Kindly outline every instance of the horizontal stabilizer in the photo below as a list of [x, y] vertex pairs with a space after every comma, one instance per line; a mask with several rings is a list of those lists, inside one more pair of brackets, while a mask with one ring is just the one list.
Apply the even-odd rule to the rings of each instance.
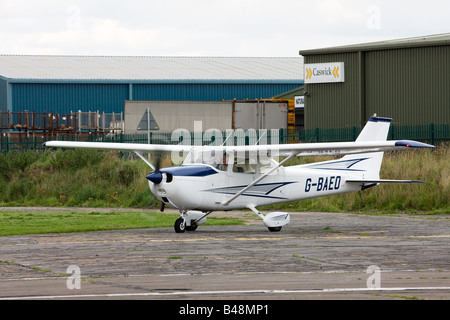
[[423, 181], [413, 180], [400, 180], [380, 179], [349, 179], [345, 181], [349, 183], [361, 183], [365, 184], [382, 183], [424, 183]]

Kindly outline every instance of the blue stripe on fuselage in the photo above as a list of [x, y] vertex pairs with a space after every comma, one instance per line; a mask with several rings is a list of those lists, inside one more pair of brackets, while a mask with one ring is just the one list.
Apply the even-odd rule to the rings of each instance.
[[[299, 182], [277, 182], [273, 183], [269, 183], [257, 184], [252, 187], [240, 196], [258, 197], [276, 199], [286, 199], [288, 198], [274, 196], [270, 196], [271, 193], [277, 189], [286, 185], [298, 183]], [[202, 191], [223, 194], [234, 195], [247, 186], [245, 185], [240, 185], [236, 186], [207, 189]]]

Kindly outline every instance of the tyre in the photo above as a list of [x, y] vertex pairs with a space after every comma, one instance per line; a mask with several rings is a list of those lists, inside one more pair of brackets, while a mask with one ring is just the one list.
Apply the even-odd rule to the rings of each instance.
[[175, 221], [174, 228], [176, 233], [184, 233], [186, 230], [186, 225], [184, 219], [180, 217]]

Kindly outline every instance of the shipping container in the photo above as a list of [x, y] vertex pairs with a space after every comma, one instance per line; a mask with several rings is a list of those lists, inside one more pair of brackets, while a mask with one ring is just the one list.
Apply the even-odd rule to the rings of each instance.
[[[245, 130], [252, 129], [256, 130], [263, 129], [288, 129], [288, 118], [289, 100], [280, 100], [258, 99], [256, 100], [234, 100], [214, 102], [206, 101], [126, 101], [124, 109], [124, 122], [125, 134], [142, 133], [153, 131], [158, 131], [164, 133], [169, 133], [179, 129], [184, 129], [190, 132], [201, 131], [203, 132], [210, 129], [216, 129], [224, 132], [229, 129], [241, 129]], [[295, 117], [293, 120], [295, 125]]]

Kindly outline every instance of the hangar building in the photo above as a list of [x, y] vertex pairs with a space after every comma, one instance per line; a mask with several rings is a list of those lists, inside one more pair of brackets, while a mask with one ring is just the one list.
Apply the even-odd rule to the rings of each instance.
[[326, 128], [362, 127], [372, 114], [393, 118], [393, 124], [413, 126], [435, 124], [450, 124], [450, 34], [442, 34], [428, 36], [388, 41], [300, 51], [300, 55], [304, 57], [305, 71], [305, 129]]
[[303, 85], [303, 59], [299, 57], [288, 58], [188, 57], [127, 57], [83, 56], [36, 56], [0, 55], [0, 111], [10, 111], [51, 112], [66, 114], [78, 111], [96, 111], [108, 113], [123, 113], [124, 101], [138, 100], [179, 101], [217, 101], [237, 99], [257, 99], [271, 97]]

